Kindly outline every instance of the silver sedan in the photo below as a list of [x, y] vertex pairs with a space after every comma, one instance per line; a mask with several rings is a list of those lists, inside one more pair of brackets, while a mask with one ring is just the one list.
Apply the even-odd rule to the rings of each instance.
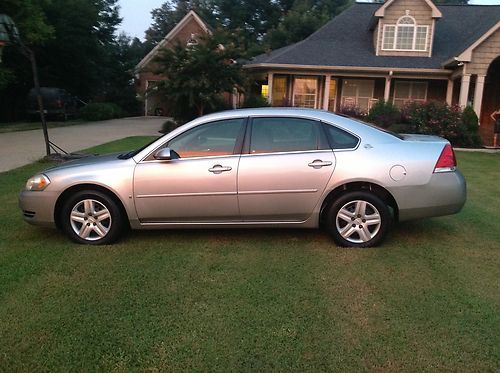
[[374, 247], [382, 242], [393, 222], [453, 214], [460, 211], [466, 200], [466, 186], [464, 178], [457, 168], [453, 149], [447, 140], [435, 136], [394, 134], [354, 120], [323, 111], [303, 109], [266, 108], [228, 111], [204, 116], [178, 128], [144, 147], [127, 153], [88, 157], [59, 165], [29, 179], [19, 201], [24, 219], [31, 224], [60, 227], [73, 241], [85, 244], [108, 244], [116, 241], [126, 228], [141, 229], [165, 228], [278, 227], [309, 228], [325, 227], [339, 246]]

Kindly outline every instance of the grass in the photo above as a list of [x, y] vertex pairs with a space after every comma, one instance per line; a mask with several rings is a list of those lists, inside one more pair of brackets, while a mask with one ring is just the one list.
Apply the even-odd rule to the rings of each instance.
[[[42, 129], [42, 125], [40, 121], [32, 121], [28, 122], [18, 122], [0, 123], [0, 133], [24, 131]], [[47, 128], [55, 128], [76, 125], [82, 124], [87, 122], [80, 119], [72, 119], [74, 120], [60, 121], [47, 121]]]
[[[16, 199], [25, 179], [48, 165], [38, 163], [0, 174], [0, 342], [0, 371], [107, 371], [150, 370], [247, 371], [263, 370], [298, 371], [422, 371], [497, 371], [500, 367], [500, 196], [500, 155], [458, 152], [459, 166], [467, 177], [469, 196], [464, 210], [458, 215], [402, 224], [395, 228], [385, 244], [381, 248], [358, 250], [337, 248], [324, 232], [312, 230], [242, 230], [133, 232], [118, 244], [106, 247], [86, 247], [71, 243], [59, 232], [30, 226], [22, 222]], [[132, 138], [94, 149], [90, 152], [125, 150], [148, 140]]]

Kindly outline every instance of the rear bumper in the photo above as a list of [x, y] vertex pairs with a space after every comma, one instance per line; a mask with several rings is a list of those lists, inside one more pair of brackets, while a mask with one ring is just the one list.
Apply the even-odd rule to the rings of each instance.
[[19, 199], [19, 206], [22, 212], [23, 218], [26, 222], [35, 225], [47, 227], [55, 227], [54, 214], [54, 208], [59, 194], [55, 192], [43, 191], [25, 191], [20, 192]]
[[448, 215], [458, 213], [464, 205], [466, 200], [466, 182], [460, 171], [456, 170], [455, 172], [439, 173], [433, 174], [428, 184], [420, 186], [395, 188], [391, 191], [398, 204], [399, 210], [399, 220], [402, 221]]

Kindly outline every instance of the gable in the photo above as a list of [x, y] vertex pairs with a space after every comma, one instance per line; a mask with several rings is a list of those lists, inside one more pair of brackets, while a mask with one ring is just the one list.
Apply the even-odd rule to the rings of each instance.
[[171, 48], [178, 43], [186, 44], [193, 34], [194, 35], [211, 34], [210, 27], [191, 9], [183, 18], [165, 37], [162, 41], [157, 44], [143, 59], [139, 62], [135, 68], [136, 71], [146, 68], [151, 61], [155, 58], [162, 48]]
[[[398, 0], [390, 3], [386, 2], [387, 7], [384, 12], [384, 16], [379, 19], [375, 40], [376, 54], [382, 56], [399, 56], [422, 57], [430, 57], [432, 53], [432, 44], [434, 33], [435, 18], [433, 18], [432, 9], [425, 0]], [[415, 31], [418, 26], [420, 30], [425, 30], [426, 35], [425, 40], [425, 46], [418, 48], [413, 48], [419, 50], [400, 50], [396, 47], [392, 48], [388, 48], [384, 47], [384, 41], [385, 33], [391, 31], [396, 39], [396, 29], [402, 29], [396, 26], [401, 19], [409, 17], [414, 23]]]
[[387, 0], [375, 13], [375, 17], [385, 17], [387, 10], [395, 5], [400, 6], [404, 1], [405, 3], [406, 9], [410, 9], [414, 6], [423, 9], [422, 6], [430, 10], [432, 18], [438, 18], [442, 17], [442, 13], [434, 4], [431, 0], [416, 0], [412, 1], [406, 0]]
[[484, 38], [480, 38], [480, 43], [473, 48], [470, 65], [468, 68], [468, 73], [482, 75], [486, 75], [489, 67], [492, 62], [493, 61], [500, 56], [500, 21], [496, 27], [494, 32], [491, 33]]

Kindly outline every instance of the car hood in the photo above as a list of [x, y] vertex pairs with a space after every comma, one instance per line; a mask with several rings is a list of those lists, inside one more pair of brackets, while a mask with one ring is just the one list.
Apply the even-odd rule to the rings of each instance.
[[122, 153], [111, 153], [113, 154], [99, 155], [92, 155], [86, 156], [82, 158], [77, 159], [66, 162], [47, 169], [46, 172], [52, 172], [71, 168], [75, 168], [85, 166], [90, 166], [104, 164], [108, 165], [114, 163], [122, 164], [128, 160], [119, 159], [118, 156]]

